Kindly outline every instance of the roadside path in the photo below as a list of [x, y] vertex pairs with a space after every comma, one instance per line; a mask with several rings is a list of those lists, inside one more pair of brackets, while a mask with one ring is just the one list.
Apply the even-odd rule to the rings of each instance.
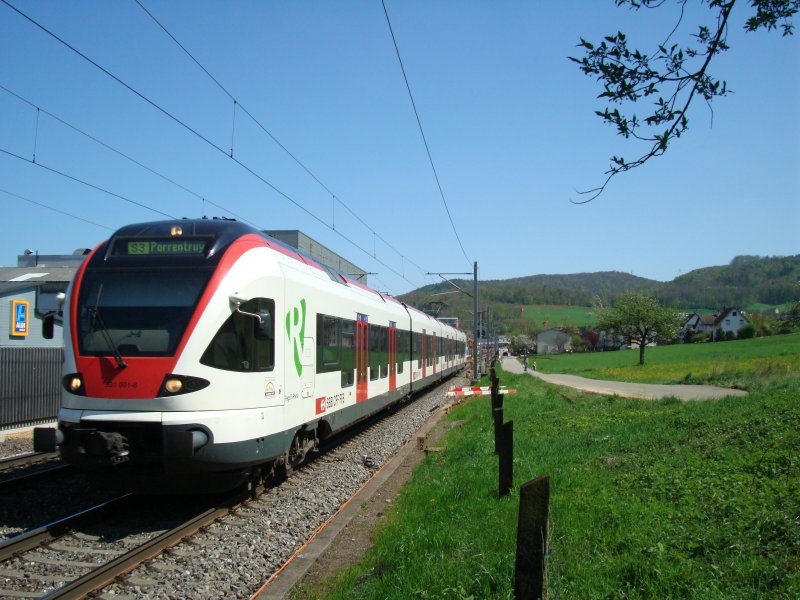
[[[675, 397], [681, 400], [696, 400], [717, 399], [729, 396], [747, 396], [747, 391], [707, 385], [686, 385], [678, 384], [674, 385], [618, 382], [614, 381], [595, 380], [573, 375], [561, 374], [546, 374], [530, 369], [526, 372], [547, 382], [598, 394], [647, 399], [658, 399], [666, 397]], [[502, 368], [512, 373], [519, 374], [524, 374], [523, 366], [516, 358], [507, 357], [502, 360]]]

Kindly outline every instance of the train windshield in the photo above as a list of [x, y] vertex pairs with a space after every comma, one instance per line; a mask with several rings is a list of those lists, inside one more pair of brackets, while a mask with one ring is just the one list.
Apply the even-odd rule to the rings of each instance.
[[132, 270], [104, 270], [88, 270], [84, 275], [78, 302], [77, 334], [80, 354], [87, 355], [166, 356], [173, 355], [188, 324], [195, 307], [213, 271], [204, 269]]

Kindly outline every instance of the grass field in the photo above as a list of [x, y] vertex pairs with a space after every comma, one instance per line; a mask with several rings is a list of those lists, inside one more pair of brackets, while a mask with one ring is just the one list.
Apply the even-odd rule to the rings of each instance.
[[535, 356], [538, 370], [550, 373], [571, 373], [595, 379], [661, 383], [708, 383], [745, 389], [747, 385], [753, 383], [752, 376], [760, 377], [768, 375], [796, 373], [800, 372], [800, 333], [736, 341], [696, 344], [684, 344], [647, 348], [645, 354], [645, 366], [638, 365], [639, 354], [637, 349], [597, 353], [576, 353], [547, 356]]
[[[691, 365], [693, 380], [718, 382], [718, 371], [751, 392], [744, 398], [684, 403], [674, 400], [648, 401], [599, 396], [551, 386], [529, 377], [501, 373], [501, 383], [519, 391], [506, 397], [506, 418], [514, 421], [514, 479], [517, 486], [545, 472], [552, 477], [548, 579], [549, 598], [686, 598], [707, 599], [800, 598], [800, 371], [789, 354], [797, 354], [798, 335], [775, 338], [696, 346], [666, 347], [647, 355], [654, 373], [664, 373], [670, 381], [686, 379], [685, 365]], [[474, 598], [512, 598], [518, 486], [508, 498], [497, 498], [497, 470], [488, 398], [474, 398], [453, 410], [448, 418], [466, 421], [443, 440], [445, 451], [428, 456], [388, 511], [387, 519], [375, 534], [375, 547], [361, 563], [313, 590], [304, 590], [294, 598]], [[626, 355], [635, 363], [635, 351], [562, 358], [566, 366], [583, 374], [615, 369], [618, 374], [635, 367], [612, 362]], [[713, 366], [721, 360], [724, 372]]]

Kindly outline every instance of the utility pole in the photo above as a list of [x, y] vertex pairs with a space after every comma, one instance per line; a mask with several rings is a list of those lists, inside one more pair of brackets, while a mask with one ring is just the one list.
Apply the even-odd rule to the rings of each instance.
[[478, 348], [478, 264], [476, 260], [474, 263], [473, 280], [473, 353], [472, 384], [477, 383], [479, 379], [477, 368], [478, 368], [477, 356]]
[[[474, 383], [478, 381], [477, 372], [477, 345], [478, 323], [477, 300], [477, 261], [474, 262], [473, 279], [473, 348], [472, 359], [473, 369], [472, 367], [473, 375], [472, 382]], [[463, 290], [443, 275], [469, 275], [469, 273], [440, 273], [428, 272], [427, 275], [437, 275], [445, 281], [449, 283], [459, 291], [469, 296], [469, 293]]]

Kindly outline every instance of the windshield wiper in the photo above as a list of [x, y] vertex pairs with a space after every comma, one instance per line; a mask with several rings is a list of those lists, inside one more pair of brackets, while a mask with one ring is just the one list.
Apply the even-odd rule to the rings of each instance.
[[97, 321], [101, 327], [101, 333], [116, 361], [118, 368], [122, 369], [128, 366], [127, 365], [117, 347], [113, 342], [113, 340], [101, 316], [97, 307], [93, 307], [88, 309], [92, 317], [93, 321]]

